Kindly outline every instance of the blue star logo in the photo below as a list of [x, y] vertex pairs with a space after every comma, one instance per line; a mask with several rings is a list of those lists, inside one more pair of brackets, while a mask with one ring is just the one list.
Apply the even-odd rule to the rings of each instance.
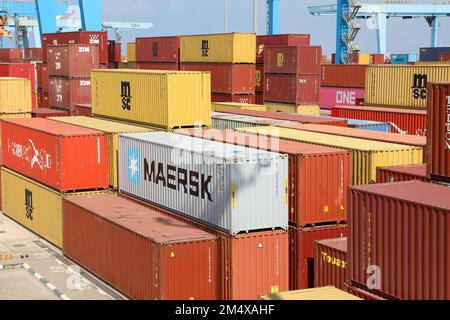
[[139, 150], [135, 148], [128, 148], [127, 155], [127, 174], [129, 182], [138, 185], [140, 184], [140, 161], [141, 155]]

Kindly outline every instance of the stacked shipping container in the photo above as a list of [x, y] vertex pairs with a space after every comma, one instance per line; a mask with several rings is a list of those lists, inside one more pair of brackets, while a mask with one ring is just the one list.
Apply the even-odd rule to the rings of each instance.
[[28, 79], [30, 80], [30, 88], [32, 96], [32, 107], [35, 108], [37, 107], [37, 93], [35, 69], [35, 65], [31, 63], [0, 63], [0, 77], [12, 77]]
[[158, 37], [136, 38], [136, 54], [137, 68], [139, 69], [154, 70], [179, 70], [180, 62], [180, 36], [169, 36], [167, 37]]

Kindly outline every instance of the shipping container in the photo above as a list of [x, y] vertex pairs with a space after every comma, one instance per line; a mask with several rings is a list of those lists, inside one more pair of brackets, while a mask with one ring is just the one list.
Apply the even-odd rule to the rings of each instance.
[[445, 62], [450, 62], [450, 52], [442, 52], [444, 53], [440, 53], [440, 61]]
[[[450, 225], [450, 188], [420, 181], [409, 181], [400, 183], [377, 184], [349, 188], [349, 249], [348, 254], [349, 280], [362, 286], [368, 291], [389, 298], [405, 300], [450, 300], [450, 279], [447, 274], [450, 269], [448, 256], [449, 252], [450, 234], [447, 230]], [[373, 272], [376, 272], [377, 280], [373, 279]]]
[[322, 64], [322, 70], [321, 85], [324, 87], [332, 87], [355, 88], [359, 88], [363, 89], [365, 86], [365, 79], [366, 71], [368, 66], [364, 65], [347, 65], [341, 64], [337, 65], [333, 64]]
[[156, 62], [136, 62], [136, 69], [149, 70], [179, 70], [179, 64], [172, 63]]
[[378, 183], [390, 183], [408, 181], [413, 180], [417, 180], [425, 182], [430, 182], [426, 174], [426, 164], [421, 164], [419, 165], [396, 166], [390, 167], [381, 167], [377, 168], [377, 179]]
[[211, 72], [211, 91], [214, 93], [237, 94], [255, 94], [255, 65], [253, 64], [215, 63], [181, 63], [180, 70], [187, 71], [192, 71]]
[[58, 122], [40, 118], [31, 119], [9, 119], [2, 122], [2, 134], [3, 160], [6, 167], [62, 192], [98, 189], [104, 189], [108, 187], [108, 153], [106, 136], [101, 132], [64, 124]]
[[320, 89], [320, 107], [323, 109], [330, 109], [335, 106], [342, 105], [356, 105], [357, 99], [364, 99], [364, 89], [360, 88], [350, 88], [332, 87], [328, 87], [322, 86]]
[[72, 114], [74, 116], [79, 116], [92, 117], [92, 104], [75, 104]]
[[99, 58], [101, 64], [108, 64], [108, 36], [107, 31], [72, 31], [70, 32], [60, 32], [42, 35], [43, 61], [45, 63], [47, 63], [47, 45], [81, 44], [86, 45], [98, 45], [99, 49]]
[[37, 83], [38, 89], [40, 89], [45, 92], [48, 92], [49, 88], [49, 82], [48, 65], [46, 64], [40, 63], [38, 64], [37, 65]]
[[409, 55], [407, 54], [392, 54], [390, 59], [391, 63], [391, 64], [398, 65], [404, 65], [408, 64], [409, 60]]
[[245, 63], [256, 64], [256, 58], [255, 54], [256, 50], [256, 35], [253, 33], [225, 33], [221, 34], [211, 34], [184, 36], [180, 36], [180, 62], [203, 62], [226, 63]]
[[136, 43], [132, 42], [134, 43], [127, 43], [127, 62], [136, 62]]
[[31, 87], [30, 80], [21, 78], [4, 77], [0, 77], [0, 113], [30, 113], [32, 110], [32, 106]]
[[90, 78], [92, 69], [99, 69], [99, 47], [96, 45], [70, 44], [68, 45], [51, 45], [47, 46], [47, 63], [49, 76], [65, 77], [72, 78]]
[[260, 105], [264, 104], [264, 94], [262, 93], [256, 93], [255, 96], [255, 102], [256, 104], [260, 104]]
[[1, 63], [0, 66], [0, 77], [11, 77], [29, 79], [31, 85], [30, 87], [32, 92], [36, 92], [35, 70], [35, 66], [30, 63], [23, 63], [5, 64]]
[[450, 47], [423, 47], [425, 48], [420, 48], [420, 53], [419, 60], [422, 61], [428, 61], [432, 62], [441, 60], [440, 59], [440, 54], [445, 52], [446, 53], [450, 52]]
[[179, 127], [210, 126], [211, 122], [211, 103], [210, 74], [201, 72], [161, 71], [127, 70], [96, 70], [92, 72], [93, 90], [93, 115], [114, 119], [125, 120], [140, 124], [148, 125], [167, 129]]
[[366, 75], [365, 103], [369, 105], [404, 107], [422, 109], [426, 109], [427, 103], [427, 84], [433, 82], [441, 82], [450, 80], [450, 65], [446, 66], [439, 66], [435, 65], [425, 66], [413, 66], [409, 65], [405, 66], [369, 66]]
[[267, 47], [264, 51], [264, 73], [289, 74], [321, 74], [321, 68], [322, 46], [291, 46], [289, 47], [283, 46], [277, 47]]
[[358, 287], [352, 285], [352, 284], [347, 283], [345, 284], [347, 292], [364, 300], [369, 301], [378, 301], [387, 300], [383, 298], [367, 291]]
[[311, 105], [303, 104], [299, 105], [282, 103], [266, 102], [264, 104], [266, 110], [264, 111], [273, 112], [294, 113], [302, 115], [305, 115], [320, 116], [320, 106], [315, 104]]
[[347, 118], [348, 123], [348, 127], [351, 128], [364, 130], [373, 131], [384, 132], [388, 133], [391, 132], [391, 124], [388, 122], [380, 122], [364, 120], [348, 119]]
[[303, 300], [310, 301], [328, 301], [337, 300], [341, 301], [350, 300], [363, 300], [355, 296], [333, 286], [327, 286], [325, 287], [307, 289], [278, 293], [265, 294], [259, 296], [259, 300], [295, 300], [299, 301]]
[[59, 110], [56, 110], [48, 108], [40, 108], [36, 109], [33, 109], [32, 112], [32, 118], [42, 118], [55, 117], [59, 117], [70, 116], [70, 113]]
[[213, 103], [220, 102], [240, 103], [247, 104], [255, 104], [256, 102], [256, 97], [254, 94], [246, 95], [237, 95], [223, 94], [211, 93], [211, 100]]
[[73, 116], [71, 117], [64, 117], [52, 118], [52, 120], [67, 124], [86, 128], [103, 132], [106, 134], [108, 143], [109, 175], [109, 185], [116, 190], [118, 189], [118, 137], [120, 133], [124, 133], [147, 132], [152, 130], [145, 128], [127, 124], [82, 116]]
[[222, 112], [228, 110], [250, 110], [265, 111], [266, 107], [263, 105], [256, 104], [238, 103], [233, 103], [229, 102], [231, 103], [212, 103], [212, 111], [215, 112]]
[[426, 134], [427, 122], [427, 112], [424, 110], [417, 110], [376, 107], [364, 106], [336, 106], [332, 108], [331, 116], [336, 117], [357, 119], [386, 122], [390, 122], [392, 126], [392, 132], [406, 134], [423, 136]]
[[3, 211], [2, 202], [2, 195], [1, 191], [2, 187], [1, 170], [1, 169], [3, 166], [3, 159], [2, 148], [0, 145], [0, 210]]
[[63, 201], [64, 254], [132, 299], [149, 300], [215, 300], [219, 298], [218, 263], [220, 251], [218, 240], [216, 236], [165, 216], [156, 210], [149, 209], [112, 194], [78, 197], [66, 196]]
[[256, 59], [257, 63], [264, 63], [264, 48], [271, 46], [310, 46], [310, 34], [279, 34], [277, 35], [257, 35], [256, 40]]
[[113, 40], [108, 40], [108, 64], [111, 63], [117, 63], [121, 62], [121, 43]]
[[[271, 139], [229, 131], [189, 129], [191, 130], [176, 130], [177, 133], [188, 135], [199, 138], [244, 146], [264, 150], [282, 153], [288, 155], [289, 163], [289, 223], [298, 226], [303, 226], [335, 222], [346, 221], [347, 217], [346, 212], [347, 195], [346, 191], [352, 180], [351, 157], [349, 152], [344, 150], [318, 146], [285, 140]], [[319, 174], [319, 178], [312, 178]]]
[[237, 115], [225, 113], [212, 112], [211, 116], [212, 120], [211, 128], [215, 129], [224, 130], [231, 130], [237, 128], [254, 127], [274, 125], [289, 125], [296, 124], [296, 122], [289, 121], [283, 120], [279, 120], [268, 118], [254, 117], [241, 115]]
[[371, 54], [370, 57], [370, 64], [384, 64], [385, 62], [385, 58], [384, 54]]
[[167, 63], [178, 64], [180, 60], [180, 36], [168, 36], [166, 37], [156, 37], [136, 38], [136, 60], [139, 62], [160, 62]]
[[310, 228], [304, 228], [290, 227], [289, 232], [289, 239], [290, 261], [289, 265], [290, 271], [290, 290], [294, 290], [305, 289], [314, 287], [314, 245], [315, 241], [327, 239], [347, 236], [347, 225], [330, 224], [332, 225], [327, 225]]
[[255, 67], [255, 92], [258, 93], [263, 93], [264, 91], [264, 86], [263, 88], [264, 82], [264, 64], [256, 64]]
[[49, 103], [50, 107], [54, 107], [66, 109], [72, 111], [76, 103], [77, 104], [82, 104], [91, 103], [91, 78], [77, 78], [73, 79], [59, 78], [49, 78]]
[[49, 103], [49, 96], [48, 92], [44, 92], [38, 89], [37, 96], [38, 94], [37, 100], [38, 98], [38, 108], [49, 108], [50, 104]]
[[376, 182], [376, 167], [412, 164], [421, 164], [423, 161], [423, 149], [417, 147], [353, 138], [300, 130], [273, 127], [250, 128], [244, 128], [236, 129], [237, 131], [262, 135], [277, 137], [284, 139], [297, 141], [344, 149], [351, 151], [353, 156], [353, 184], [358, 185], [372, 183]]
[[292, 103], [297, 105], [304, 104], [320, 104], [320, 75], [291, 75], [267, 74], [266, 72], [264, 82], [264, 100], [270, 102]]
[[347, 257], [347, 238], [345, 237], [321, 240], [315, 242], [314, 251], [314, 273], [315, 277], [314, 286], [317, 287], [332, 285], [342, 290], [346, 290], [345, 283], [347, 279], [346, 275], [348, 270]]
[[137, 69], [137, 63], [135, 62], [125, 62], [123, 61], [118, 64], [118, 69]]
[[427, 138], [429, 145], [427, 159], [427, 176], [433, 178], [431, 179], [449, 183], [450, 181], [450, 83], [446, 83], [444, 84], [430, 84], [429, 89]]
[[12, 48], [0, 48], [0, 62], [21, 62], [22, 58], [23, 60], [23, 55], [20, 49]]

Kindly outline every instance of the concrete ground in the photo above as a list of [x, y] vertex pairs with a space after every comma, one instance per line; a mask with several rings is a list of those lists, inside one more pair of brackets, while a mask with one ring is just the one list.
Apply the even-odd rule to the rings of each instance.
[[120, 300], [125, 298], [112, 288], [81, 268], [71, 261], [63, 257], [61, 250], [55, 247], [0, 213], [0, 300], [56, 300], [60, 299], [77, 300]]

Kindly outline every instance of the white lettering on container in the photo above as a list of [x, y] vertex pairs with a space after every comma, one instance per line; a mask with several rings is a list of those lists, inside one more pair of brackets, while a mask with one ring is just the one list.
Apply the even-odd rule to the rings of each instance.
[[338, 104], [355, 105], [356, 103], [356, 94], [355, 92], [343, 91], [337, 91], [336, 94], [336, 103]]

